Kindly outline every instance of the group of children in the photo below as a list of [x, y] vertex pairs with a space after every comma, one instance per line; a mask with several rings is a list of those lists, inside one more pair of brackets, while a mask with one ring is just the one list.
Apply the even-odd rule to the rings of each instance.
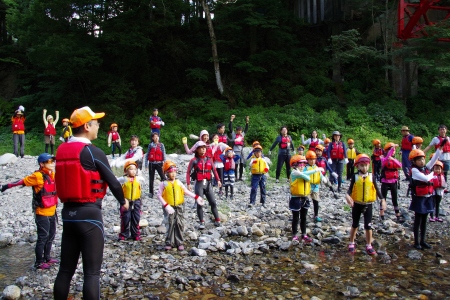
[[[162, 206], [167, 231], [164, 249], [184, 250], [184, 196], [187, 195], [195, 199], [200, 230], [205, 228], [203, 206], [205, 197], [211, 208], [215, 226], [221, 225], [213, 188], [217, 186], [221, 195], [225, 194], [225, 199], [234, 200], [234, 183], [242, 178], [244, 163], [243, 152], [245, 134], [248, 130], [249, 117], [245, 118], [245, 128], [238, 126], [234, 131], [231, 125], [236, 116], [231, 116], [229, 124], [231, 139], [225, 133], [225, 126], [219, 123], [211, 141], [206, 130], [201, 130], [198, 140], [192, 148], [187, 147], [187, 138], [182, 139], [186, 153], [195, 155], [189, 162], [186, 174], [186, 187], [177, 177], [177, 165], [166, 158], [164, 145], [159, 141], [160, 127], [164, 124], [157, 114], [157, 109], [149, 120], [152, 131], [151, 142], [145, 155], [136, 135], [130, 138], [130, 149], [122, 156], [121, 140], [116, 123], [111, 124], [108, 136], [108, 146], [112, 146], [113, 159], [117, 148], [120, 158], [111, 162], [115, 167], [123, 166], [124, 176], [117, 178], [122, 185], [124, 196], [130, 202], [129, 209], [120, 209], [121, 227], [118, 240], [132, 239], [140, 241], [141, 189], [145, 179], [138, 174], [143, 165], [149, 169], [150, 197], [154, 194], [155, 170], [160, 175], [160, 182], [157, 197]], [[352, 211], [352, 222], [348, 249], [350, 253], [356, 252], [355, 241], [360, 219], [363, 214], [367, 254], [376, 255], [372, 245], [372, 219], [374, 201], [379, 200], [380, 218], [384, 220], [387, 192], [391, 192], [392, 203], [398, 223], [406, 221], [400, 212], [398, 204], [398, 191], [399, 171], [403, 164], [395, 158], [397, 144], [389, 142], [383, 148], [379, 139], [373, 141], [374, 150], [371, 157], [356, 150], [353, 139], [347, 139], [347, 147], [342, 141], [340, 131], [334, 131], [331, 138], [318, 139], [316, 130], [307, 141], [302, 134], [302, 144], [297, 149], [298, 154], [290, 156], [294, 149], [292, 139], [287, 133], [287, 128], [282, 126], [280, 133], [270, 149], [269, 155], [275, 146], [279, 145], [276, 179], [278, 184], [282, 165], [286, 163], [287, 176], [290, 189], [289, 208], [292, 212], [292, 227], [293, 241], [301, 240], [308, 243], [313, 240], [306, 234], [307, 214], [312, 199], [315, 222], [322, 222], [319, 214], [320, 188], [322, 184], [329, 188], [337, 200], [341, 190], [343, 166], [347, 167], [347, 179], [350, 183], [345, 198]], [[413, 229], [414, 235], [414, 247], [418, 249], [432, 248], [425, 239], [428, 214], [430, 212], [430, 222], [443, 222], [439, 215], [439, 207], [446, 185], [443, 162], [437, 161], [443, 149], [450, 148], [447, 138], [441, 140], [432, 159], [425, 164], [425, 154], [420, 148], [423, 140], [417, 136], [412, 139], [414, 146], [408, 158], [412, 165], [410, 172], [410, 185], [412, 196], [410, 208], [415, 214]], [[33, 186], [33, 206], [35, 210], [38, 235], [36, 246], [36, 268], [45, 269], [57, 261], [49, 256], [56, 228], [55, 222], [57, 199], [54, 181], [54, 163], [52, 137], [55, 133], [54, 126], [60, 117], [57, 111], [55, 120], [44, 111], [43, 116], [49, 136], [46, 140], [46, 151], [49, 143], [52, 154], [44, 153], [38, 157], [39, 170], [19, 181], [1, 186], [2, 192], [11, 187], [22, 185]], [[259, 187], [261, 205], [266, 208], [266, 185], [269, 166], [263, 154], [263, 148], [256, 140], [252, 145], [252, 151], [247, 158], [251, 175], [250, 207], [256, 204], [257, 191]], [[65, 127], [62, 138], [65, 142], [70, 137], [69, 120], [64, 118], [63, 123]], [[15, 112], [20, 117], [23, 112], [19, 110]], [[368, 172], [371, 164], [373, 173]], [[337, 190], [332, 186], [337, 182]], [[193, 190], [190, 184], [195, 181]], [[297, 230], [300, 224], [300, 236]]]

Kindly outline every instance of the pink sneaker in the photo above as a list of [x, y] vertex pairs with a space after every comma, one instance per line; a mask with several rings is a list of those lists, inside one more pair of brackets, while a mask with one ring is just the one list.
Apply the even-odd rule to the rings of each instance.
[[50, 259], [46, 261], [46, 263], [52, 265], [50, 264], [55, 264], [59, 263], [59, 260], [51, 258]]
[[429, 222], [434, 222], [437, 220], [433, 217], [430, 217], [429, 220]]
[[179, 251], [183, 251], [185, 249], [183, 245], [179, 245], [178, 248]]
[[47, 270], [45, 269], [50, 269], [51, 267], [51, 265], [47, 263], [43, 263], [39, 264], [37, 267], [36, 265], [36, 269]]
[[292, 239], [292, 241], [298, 241], [299, 239], [297, 235], [295, 235]]
[[168, 245], [166, 245], [165, 248], [165, 250], [171, 250], [172, 248], [172, 246]]
[[370, 246], [366, 246], [366, 253], [369, 255], [374, 256], [372, 255], [377, 255], [376, 251], [375, 251], [371, 245]]
[[435, 221], [438, 222], [443, 222], [443, 219], [439, 218], [435, 218]]
[[305, 243], [311, 243], [312, 242], [312, 238], [308, 237], [310, 236], [304, 235], [302, 239]]

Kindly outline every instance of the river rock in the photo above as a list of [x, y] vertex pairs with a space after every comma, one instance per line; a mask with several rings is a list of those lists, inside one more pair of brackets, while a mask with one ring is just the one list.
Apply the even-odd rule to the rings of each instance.
[[408, 258], [412, 260], [420, 260], [423, 256], [423, 254], [417, 250], [410, 250], [407, 255]]
[[12, 243], [13, 239], [13, 234], [11, 233], [3, 233], [1, 234], [0, 235], [0, 248], [6, 247], [8, 245]]
[[9, 164], [14, 164], [16, 163], [18, 159], [14, 154], [10, 153], [6, 153], [0, 156], [0, 165], [5, 165], [11, 163]]
[[279, 250], [288, 251], [292, 246], [292, 242], [290, 241], [286, 241], [288, 242], [282, 242], [279, 247], [281, 249]]
[[321, 241], [325, 243], [334, 244], [339, 244], [341, 241], [338, 237], [334, 236], [330, 236], [332, 237], [327, 237], [322, 239]]
[[191, 247], [190, 255], [193, 256], [198, 256], [203, 257], [207, 256], [207, 252], [203, 249], [199, 249], [195, 247], [193, 247], [192, 249]]
[[246, 227], [244, 226], [239, 226], [237, 229], [238, 234], [241, 236], [246, 236], [248, 235], [248, 231]]
[[21, 291], [19, 287], [15, 285], [9, 285], [11, 286], [7, 286], [3, 291], [3, 298], [5, 299], [12, 300], [19, 299], [21, 295]]

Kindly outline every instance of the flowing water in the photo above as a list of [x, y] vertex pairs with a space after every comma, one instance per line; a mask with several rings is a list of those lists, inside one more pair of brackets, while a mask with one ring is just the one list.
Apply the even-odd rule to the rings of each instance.
[[34, 262], [34, 248], [27, 243], [23, 244], [17, 244], [8, 246], [4, 248], [0, 248], [0, 293], [7, 286], [13, 284], [18, 277], [22, 276], [33, 266]]

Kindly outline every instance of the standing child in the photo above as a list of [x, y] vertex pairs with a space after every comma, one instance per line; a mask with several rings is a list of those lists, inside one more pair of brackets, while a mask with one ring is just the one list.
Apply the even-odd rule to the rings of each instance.
[[412, 149], [421, 149], [423, 143], [423, 139], [421, 137], [415, 136], [414, 137], [412, 140]]
[[309, 196], [311, 192], [311, 185], [310, 181], [312, 177], [313, 179], [320, 183], [320, 172], [324, 170], [319, 167], [308, 170], [305, 168], [307, 161], [304, 156], [294, 155], [290, 160], [290, 164], [292, 168], [290, 179], [290, 191], [291, 195], [289, 203], [289, 208], [293, 213], [292, 225], [293, 241], [298, 241], [298, 227], [299, 221], [302, 236], [302, 240], [306, 243], [312, 242], [311, 238], [306, 235], [306, 221], [308, 209], [310, 206]]
[[[330, 173], [332, 178], [335, 180], [338, 178], [338, 174], [334, 172], [328, 164], [326, 157], [322, 156], [325, 152], [324, 146], [320, 145], [317, 145], [315, 150], [316, 156], [316, 164], [317, 166], [323, 168], [322, 175], [326, 175], [327, 169]], [[334, 182], [330, 181], [328, 182], [332, 183]]]
[[[254, 157], [253, 152], [254, 154], [254, 149], [256, 146], [260, 146], [260, 145], [259, 141], [254, 141], [252, 144], [252, 150], [248, 155], [246, 159], [246, 160], [250, 160], [249, 159]], [[264, 157], [264, 154], [262, 154], [262, 157]]]
[[354, 140], [352, 139], [348, 139], [347, 143], [348, 147], [347, 150], [347, 154], [348, 162], [346, 166], [346, 176], [347, 180], [351, 180], [354, 174], [354, 161], [356, 157], [356, 156], [360, 154], [358, 150], [355, 148], [354, 147]]
[[239, 156], [234, 153], [232, 148], [228, 147], [220, 157], [222, 161], [224, 166], [223, 171], [223, 185], [225, 188], [225, 197], [227, 200], [228, 196], [228, 189], [230, 189], [230, 200], [234, 200], [234, 193], [235, 171], [235, 162], [239, 160]]
[[427, 219], [428, 213], [434, 212], [434, 202], [433, 195], [434, 191], [432, 183], [433, 181], [434, 173], [430, 171], [441, 153], [441, 149], [448, 140], [444, 138], [432, 159], [427, 164], [425, 161], [425, 154], [422, 150], [416, 149], [411, 150], [409, 157], [412, 165], [411, 172], [411, 195], [412, 199], [409, 209], [415, 212], [414, 225], [413, 224], [414, 239], [414, 243], [413, 247], [420, 250], [423, 249], [429, 249], [433, 247], [425, 242], [426, 236]]
[[198, 138], [198, 140], [189, 150], [189, 146], [187, 144], [187, 138], [183, 136], [182, 140], [185, 150], [187, 154], [194, 154], [199, 144], [205, 144], [206, 146], [206, 156], [212, 159], [213, 157], [212, 149], [212, 145], [210, 143], [208, 130], [201, 130], [199, 137], [195, 136], [196, 135], [191, 135], [191, 138]]
[[[206, 144], [201, 141], [197, 142], [197, 147], [195, 151], [195, 157], [190, 160], [187, 170], [186, 177], [186, 181], [189, 191], [193, 191], [190, 185], [191, 179], [196, 181], [194, 189], [196, 195], [203, 196], [204, 194], [211, 207], [211, 211], [215, 219], [214, 226], [220, 226], [220, 220], [212, 186], [212, 175], [217, 179], [219, 188], [222, 186], [220, 179], [214, 165], [214, 163], [211, 158], [206, 156]], [[203, 208], [201, 205], [197, 205], [197, 214], [200, 222], [199, 229], [205, 229], [205, 223], [203, 213]]]
[[69, 119], [65, 118], [62, 121], [63, 128], [62, 131], [60, 138], [59, 138], [61, 142], [68, 142], [68, 141], [72, 135], [72, 129], [70, 125], [69, 124]]
[[265, 160], [262, 156], [262, 148], [259, 144], [253, 149], [254, 153], [254, 158], [251, 159], [250, 163], [251, 175], [252, 173], [251, 180], [251, 185], [250, 202], [249, 206], [255, 205], [258, 185], [260, 189], [260, 202], [265, 209], [266, 207], [265, 203], [266, 197], [266, 172], [268, 174], [269, 168]]
[[121, 139], [119, 134], [118, 131], [118, 125], [115, 123], [114, 123], [110, 125], [110, 130], [108, 133], [108, 147], [111, 147], [112, 144], [112, 158], [114, 158], [115, 153], [115, 149], [117, 148], [119, 152], [119, 158], [122, 154], [121, 143]]
[[269, 150], [269, 155], [271, 155], [271, 151], [278, 145], [279, 148], [278, 153], [276, 173], [276, 183], [279, 183], [279, 179], [283, 165], [284, 163], [286, 166], [286, 172], [287, 182], [289, 182], [290, 172], [290, 167], [291, 151], [294, 152], [294, 148], [293, 141], [290, 135], [288, 135], [288, 131], [286, 126], [282, 126], [280, 129], [280, 134], [275, 140]]
[[225, 132], [225, 125], [221, 123], [220, 123], [216, 125], [217, 129], [217, 133], [219, 140], [218, 142], [221, 143], [227, 144], [228, 142], [228, 137], [226, 133]]
[[[228, 148], [227, 144], [219, 141], [220, 139], [219, 135], [218, 134], [214, 134], [212, 138], [213, 142], [210, 147], [213, 155], [213, 160], [217, 171], [219, 176], [219, 179], [223, 184], [224, 180], [224, 167], [223, 162], [221, 158], [221, 156], [226, 148]], [[219, 196], [223, 195], [222, 187], [220, 187], [219, 190]], [[217, 181], [214, 177], [213, 181], [215, 187], [217, 185]]]
[[328, 148], [331, 141], [329, 138], [325, 138], [324, 141], [323, 147], [324, 147], [323, 153], [323, 157], [327, 159], [328, 159]]
[[176, 165], [171, 161], [164, 161], [163, 170], [166, 175], [166, 180], [160, 183], [158, 198], [163, 208], [164, 214], [164, 222], [166, 226], [166, 230], [165, 249], [170, 251], [173, 247], [177, 247], [179, 251], [184, 250], [184, 239], [183, 235], [185, 222], [184, 217], [184, 196], [185, 194], [195, 199], [195, 201], [199, 207], [204, 206], [204, 201], [200, 196], [193, 193], [185, 187], [180, 180], [176, 179], [177, 171]]
[[[398, 169], [402, 169], [402, 163], [394, 158], [396, 147], [400, 146], [399, 145], [389, 142], [384, 147], [385, 156], [381, 160], [381, 192], [384, 199], [386, 199], [388, 191], [392, 192], [391, 193], [392, 202], [397, 219], [397, 223], [402, 223], [406, 220], [401, 216], [399, 209], [398, 202], [398, 182], [399, 174]], [[380, 216], [381, 220], [384, 220], [384, 215], [385, 211], [380, 206]]]
[[52, 115], [46, 115], [48, 110], [44, 109], [43, 112], [43, 119], [45, 127], [44, 133], [45, 151], [47, 153], [48, 153], [48, 149], [50, 144], [50, 152], [52, 156], [54, 153], [55, 138], [56, 134], [56, 129], [55, 127], [59, 119], [59, 111], [56, 111], [56, 119], [54, 120]]
[[137, 163], [138, 167], [138, 169], [142, 170], [143, 159], [144, 155], [143, 150], [141, 146], [139, 146], [139, 137], [136, 135], [132, 135], [130, 139], [130, 147], [125, 154], [124, 154], [120, 156], [116, 160], [112, 160], [110, 163], [111, 166], [120, 167], [124, 166], [126, 162], [131, 161], [133, 161]]
[[317, 155], [314, 151], [308, 150], [306, 154], [307, 165], [304, 170], [307, 171], [315, 170], [319, 169], [321, 172], [317, 172], [310, 175], [310, 179], [309, 182], [311, 186], [311, 198], [313, 202], [314, 212], [314, 222], [322, 222], [322, 219], [318, 216], [319, 206], [319, 202], [320, 198], [319, 191], [321, 182], [328, 186], [333, 193], [335, 198], [338, 196], [335, 194], [331, 184], [322, 173], [325, 170], [321, 167], [318, 167], [316, 163]]
[[13, 141], [13, 151], [15, 156], [19, 158], [19, 144], [20, 146], [20, 157], [22, 158], [24, 157], [25, 135], [25, 127], [24, 123], [26, 119], [23, 112], [24, 112], [24, 107], [20, 105], [19, 109], [16, 110], [14, 115], [11, 119], [12, 123]]
[[370, 255], [377, 255], [371, 244], [372, 242], [372, 227], [373, 204], [378, 198], [381, 199], [381, 204], [384, 211], [386, 207], [386, 200], [384, 199], [377, 185], [375, 176], [371, 173], [368, 173], [371, 159], [365, 154], [359, 154], [355, 159], [355, 166], [357, 167], [358, 171], [351, 180], [349, 188], [346, 197], [348, 205], [352, 207], [352, 224], [350, 232], [350, 242], [348, 247], [349, 253], [355, 253], [355, 241], [356, 235], [359, 225], [361, 214], [364, 216], [364, 224], [366, 243], [366, 253]]
[[305, 148], [303, 145], [299, 145], [297, 149], [297, 154], [303, 156], [304, 156], [304, 152]]
[[381, 141], [378, 139], [373, 139], [372, 143], [374, 147], [373, 152], [371, 157], [372, 159], [372, 165], [373, 165], [372, 169], [377, 181], [379, 182], [380, 181], [381, 171], [381, 161], [383, 154], [383, 150], [381, 146]]
[[436, 161], [433, 167], [434, 176], [432, 180], [433, 184], [434, 191], [435, 213], [435, 218], [433, 212], [430, 213], [430, 216], [429, 221], [432, 222], [443, 222], [443, 219], [439, 218], [440, 207], [440, 203], [442, 199], [444, 192], [445, 189], [447, 185], [444, 174], [444, 164], [440, 161]]
[[35, 247], [35, 268], [40, 269], [49, 269], [51, 265], [59, 262], [58, 260], [51, 258], [51, 250], [56, 231], [56, 208], [58, 201], [55, 182], [55, 157], [47, 153], [43, 153], [38, 156], [39, 169], [32, 174], [16, 182], [6, 184], [1, 186], [1, 191], [3, 192], [8, 189], [17, 186], [32, 186], [32, 206], [34, 213], [35, 222], [37, 227], [37, 239]]
[[233, 150], [237, 156], [239, 154], [240, 160], [236, 162], [236, 169], [235, 171], [237, 180], [242, 182], [242, 177], [245, 163], [243, 151], [245, 144], [244, 140], [245, 136], [248, 131], [249, 121], [249, 116], [245, 117], [246, 124], [244, 129], [240, 126], [236, 126], [236, 131], [234, 131], [232, 125], [236, 115], [231, 115], [229, 124], [228, 126], [231, 133], [231, 139], [234, 143]]
[[144, 178], [141, 176], [137, 176], [138, 166], [135, 161], [127, 161], [124, 166], [124, 176], [117, 179], [121, 184], [125, 199], [128, 200], [129, 208], [122, 206], [120, 208], [121, 227], [121, 231], [119, 234], [119, 241], [130, 238], [137, 241], [141, 241], [140, 229], [139, 225], [141, 212], [141, 186], [144, 182]]
[[[333, 172], [337, 173], [338, 177], [337, 179], [338, 185], [338, 192], [342, 191], [341, 190], [342, 180], [342, 176], [344, 164], [348, 164], [348, 160], [346, 156], [346, 148], [345, 144], [341, 141], [342, 135], [339, 131], [334, 131], [332, 134], [332, 140], [329, 145], [327, 151], [328, 163], [333, 171]], [[330, 181], [334, 180], [330, 176]]]
[[153, 111], [152, 115], [149, 117], [149, 121], [151, 130], [151, 133], [157, 132], [159, 136], [161, 134], [160, 132], [161, 126], [164, 126], [165, 124], [162, 120], [158, 115], [159, 112], [157, 108], [154, 108]]
[[[304, 138], [304, 134], [301, 135], [302, 143], [304, 145], [308, 145], [308, 150], [314, 151], [316, 146], [320, 144], [323, 145], [324, 143], [324, 141], [318, 138], [318, 135], [316, 130], [314, 130], [311, 132], [310, 139], [309, 137], [306, 141]], [[323, 134], [323, 138], [326, 138], [325, 134]], [[298, 155], [302, 155], [304, 154], [300, 154]]]
[[154, 191], [154, 187], [155, 171], [157, 171], [161, 181], [164, 181], [163, 164], [165, 160], [166, 154], [165, 148], [164, 144], [159, 142], [159, 135], [156, 131], [151, 134], [152, 142], [148, 145], [148, 149], [144, 159], [145, 163], [145, 169], [149, 171], [149, 197], [153, 199]]

